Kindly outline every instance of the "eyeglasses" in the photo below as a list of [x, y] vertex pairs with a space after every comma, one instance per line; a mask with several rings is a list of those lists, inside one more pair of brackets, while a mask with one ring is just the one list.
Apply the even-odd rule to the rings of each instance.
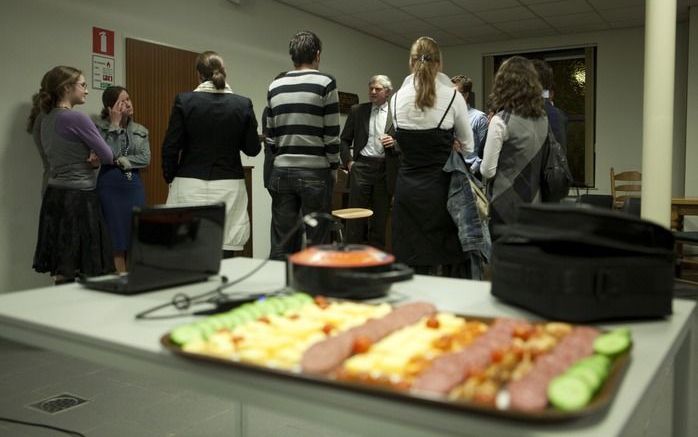
[[80, 83], [75, 83], [75, 85], [77, 85], [84, 89], [87, 89], [87, 83], [85, 82], [78, 82]]

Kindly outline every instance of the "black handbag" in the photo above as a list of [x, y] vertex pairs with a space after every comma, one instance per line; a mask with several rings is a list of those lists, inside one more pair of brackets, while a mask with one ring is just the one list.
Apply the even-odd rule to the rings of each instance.
[[541, 181], [541, 193], [543, 202], [558, 202], [567, 196], [570, 188], [573, 182], [573, 178], [569, 167], [565, 148], [556, 140], [549, 123], [547, 137], [544, 145], [546, 153], [542, 170]]
[[660, 226], [623, 213], [603, 209], [566, 205], [539, 204], [521, 206], [516, 223], [506, 227], [503, 236], [494, 243], [492, 251], [492, 294], [506, 302], [525, 308], [545, 318], [574, 322], [667, 316], [672, 312], [674, 264], [674, 240], [670, 231]]

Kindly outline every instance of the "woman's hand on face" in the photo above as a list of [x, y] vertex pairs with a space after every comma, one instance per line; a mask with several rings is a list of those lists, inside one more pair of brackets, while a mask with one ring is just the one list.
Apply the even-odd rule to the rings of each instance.
[[123, 101], [120, 100], [115, 103], [113, 107], [109, 109], [110, 122], [112, 126], [120, 126], [125, 117], [128, 115], [126, 106]]

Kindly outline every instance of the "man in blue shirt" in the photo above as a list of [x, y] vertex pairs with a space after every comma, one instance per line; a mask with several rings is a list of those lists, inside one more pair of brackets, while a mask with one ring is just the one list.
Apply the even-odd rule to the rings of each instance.
[[468, 118], [473, 131], [474, 147], [474, 151], [466, 157], [466, 162], [469, 166], [472, 173], [479, 176], [479, 168], [482, 160], [488, 125], [488, 119], [485, 113], [473, 107], [469, 102], [469, 98], [472, 91], [472, 80], [466, 76], [462, 74], [450, 78], [455, 87], [464, 98], [468, 106]]

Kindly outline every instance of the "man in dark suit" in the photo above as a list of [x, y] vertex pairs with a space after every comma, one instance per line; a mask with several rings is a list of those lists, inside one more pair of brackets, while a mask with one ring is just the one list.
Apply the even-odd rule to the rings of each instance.
[[342, 164], [350, 173], [350, 191], [349, 206], [373, 209], [373, 216], [368, 220], [349, 220], [347, 224], [347, 241], [351, 243], [367, 243], [375, 247], [384, 248], [386, 244], [386, 226], [395, 185], [399, 155], [397, 144], [393, 137], [394, 131], [388, 101], [393, 88], [389, 78], [383, 75], [376, 75], [369, 80], [369, 103], [354, 105], [351, 109], [340, 137], [341, 141], [340, 151]]
[[567, 129], [568, 117], [562, 110], [555, 106], [553, 102], [554, 96], [554, 77], [552, 67], [546, 61], [539, 59], [533, 59], [532, 62], [538, 74], [543, 90], [543, 94], [545, 110], [553, 133], [558, 142], [567, 150]]

